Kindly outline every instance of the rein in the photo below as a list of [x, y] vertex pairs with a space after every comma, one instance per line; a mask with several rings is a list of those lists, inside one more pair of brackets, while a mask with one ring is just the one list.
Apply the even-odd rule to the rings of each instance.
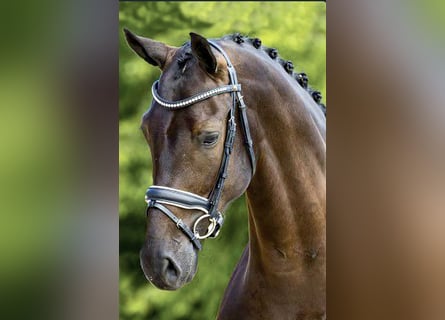
[[[202, 246], [199, 240], [209, 238], [215, 238], [219, 233], [224, 221], [222, 214], [218, 211], [218, 207], [227, 173], [230, 156], [233, 148], [236, 132], [236, 123], [235, 119], [236, 109], [238, 109], [243, 134], [251, 165], [252, 177], [255, 172], [256, 162], [251, 135], [246, 112], [246, 107], [241, 94], [241, 86], [238, 82], [236, 71], [226, 53], [219, 45], [212, 41], [208, 43], [222, 54], [227, 63], [230, 84], [197, 94], [185, 99], [176, 101], [169, 101], [162, 98], [158, 92], [159, 80], [155, 81], [152, 87], [152, 91], [153, 99], [160, 105], [168, 109], [173, 110], [187, 107], [220, 94], [230, 93], [232, 97], [232, 105], [228, 114], [227, 127], [223, 154], [216, 182], [208, 198], [203, 197], [193, 193], [169, 187], [153, 185], [147, 189], [145, 197], [147, 204], [147, 215], [150, 208], [157, 208], [173, 221], [179, 229], [183, 231], [197, 249], [201, 250]], [[180, 219], [177, 217], [164, 205], [170, 205], [189, 210], [199, 210], [204, 213], [194, 222], [193, 231]], [[208, 218], [209, 223], [206, 234], [201, 235], [198, 230], [199, 224]]]

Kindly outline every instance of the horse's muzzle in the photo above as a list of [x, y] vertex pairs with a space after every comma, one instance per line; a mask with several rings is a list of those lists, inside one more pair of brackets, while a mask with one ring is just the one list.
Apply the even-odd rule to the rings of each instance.
[[144, 247], [140, 252], [140, 264], [146, 278], [154, 285], [160, 289], [169, 290], [175, 290], [180, 288], [190, 281], [191, 281], [196, 271], [196, 263], [189, 254], [182, 254], [179, 252], [169, 252], [168, 250], [158, 249], [144, 245]]

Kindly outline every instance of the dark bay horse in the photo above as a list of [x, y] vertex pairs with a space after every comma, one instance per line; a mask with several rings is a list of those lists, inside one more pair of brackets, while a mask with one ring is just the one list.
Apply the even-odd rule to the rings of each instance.
[[141, 127], [150, 148], [153, 160], [153, 179], [155, 186], [149, 188], [146, 199], [148, 203], [146, 240], [140, 254], [141, 266], [148, 280], [161, 289], [176, 290], [192, 280], [196, 271], [198, 253], [203, 239], [217, 235], [222, 224], [222, 214], [229, 203], [246, 192], [249, 215], [249, 241], [235, 270], [221, 302], [218, 319], [326, 319], [325, 291], [326, 287], [326, 180], [325, 107], [320, 104], [321, 94], [308, 87], [306, 74], [294, 73], [292, 63], [279, 57], [277, 50], [263, 46], [258, 38], [253, 39], [236, 34], [213, 40], [191, 33], [191, 41], [178, 48], [124, 31], [130, 47], [146, 61], [162, 70], [160, 80], [154, 84], [152, 89], [154, 100], [149, 110], [143, 115]]

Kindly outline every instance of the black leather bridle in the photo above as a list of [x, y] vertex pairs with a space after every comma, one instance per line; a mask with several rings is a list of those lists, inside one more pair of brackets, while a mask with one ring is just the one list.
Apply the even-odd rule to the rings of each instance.
[[[215, 185], [207, 198], [188, 192], [177, 189], [161, 186], [153, 185], [147, 189], [145, 199], [148, 205], [147, 210], [147, 215], [150, 208], [157, 208], [173, 221], [176, 225], [192, 242], [199, 251], [202, 247], [199, 240], [217, 236], [224, 221], [222, 214], [218, 211], [218, 207], [227, 173], [230, 156], [233, 148], [236, 131], [236, 124], [235, 119], [236, 109], [238, 109], [245, 142], [251, 165], [252, 177], [255, 171], [256, 163], [246, 110], [246, 106], [241, 95], [241, 86], [238, 82], [236, 72], [229, 58], [223, 49], [219, 45], [214, 42], [209, 40], [209, 44], [222, 54], [227, 63], [230, 84], [203, 92], [182, 100], [176, 101], [168, 101], [159, 96], [158, 90], [159, 80], [155, 81], [152, 87], [152, 94], [155, 101], [162, 106], [168, 109], [174, 110], [187, 107], [220, 94], [230, 93], [232, 97], [232, 105], [228, 114], [227, 127], [223, 153], [220, 167], [217, 179]], [[164, 205], [170, 205], [185, 209], [202, 211], [204, 214], [199, 217], [195, 222], [192, 231], [182, 220], [177, 217]], [[209, 219], [209, 223], [206, 234], [200, 235], [197, 229], [199, 224], [205, 219]]]

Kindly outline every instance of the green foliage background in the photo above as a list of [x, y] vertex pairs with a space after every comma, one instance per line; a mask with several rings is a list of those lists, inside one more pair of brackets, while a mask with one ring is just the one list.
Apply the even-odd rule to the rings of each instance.
[[[193, 282], [178, 291], [172, 292], [159, 290], [147, 282], [139, 266], [139, 251], [145, 236], [144, 195], [145, 189], [152, 183], [151, 162], [149, 150], [139, 129], [140, 118], [151, 102], [151, 83], [159, 77], [160, 71], [135, 55], [127, 46], [122, 32], [120, 32], [119, 56], [120, 94], [119, 170], [120, 182], [119, 202], [120, 224], [120, 319], [198, 320], [214, 319], [225, 288], [232, 272], [248, 240], [246, 212], [243, 199], [236, 200], [227, 213], [224, 227], [218, 239], [206, 241], [203, 250], [200, 254], [198, 272]], [[326, 104], [325, 76], [325, 2], [120, 2], [120, 29], [126, 27], [138, 34], [178, 46], [188, 40], [188, 33], [193, 31], [210, 38], [216, 38], [235, 32], [259, 37], [266, 46], [278, 48], [281, 57], [293, 61], [296, 71], [304, 71], [309, 75], [310, 85], [322, 92]]]

